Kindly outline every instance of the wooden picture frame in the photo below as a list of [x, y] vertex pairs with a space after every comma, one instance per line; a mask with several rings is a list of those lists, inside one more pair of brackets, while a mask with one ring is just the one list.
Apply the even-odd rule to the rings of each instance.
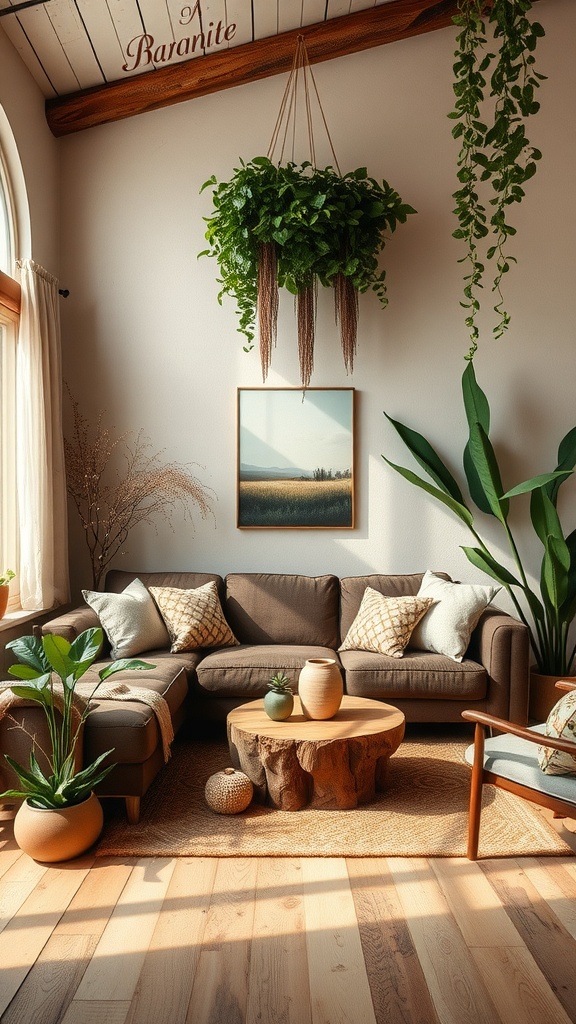
[[237, 388], [237, 528], [245, 529], [353, 529], [355, 525], [354, 429], [355, 419], [355, 388]]

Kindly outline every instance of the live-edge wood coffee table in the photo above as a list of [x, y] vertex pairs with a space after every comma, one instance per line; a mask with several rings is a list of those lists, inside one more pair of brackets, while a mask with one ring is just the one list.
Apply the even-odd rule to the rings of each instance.
[[376, 789], [384, 789], [388, 760], [402, 742], [405, 725], [404, 714], [392, 706], [371, 699], [344, 696], [339, 711], [329, 720], [309, 720], [303, 715], [297, 695], [293, 714], [286, 721], [274, 722], [267, 716], [261, 699], [243, 705], [230, 712], [227, 718], [228, 739], [233, 765], [243, 771], [253, 782], [256, 800], [282, 809], [294, 811], [306, 806], [329, 809], [349, 809], [373, 799]]

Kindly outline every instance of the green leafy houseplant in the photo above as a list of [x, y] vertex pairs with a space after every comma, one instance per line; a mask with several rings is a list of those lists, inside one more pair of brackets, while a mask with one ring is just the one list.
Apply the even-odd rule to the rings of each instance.
[[[487, 398], [477, 383], [472, 362], [468, 362], [462, 378], [463, 398], [469, 433], [463, 456], [463, 465], [469, 492], [469, 500], [465, 498], [455, 478], [430, 444], [421, 434], [387, 416], [412, 455], [428, 476], [429, 481], [384, 457], [386, 462], [403, 477], [442, 503], [468, 527], [476, 542], [474, 546], [463, 546], [463, 550], [471, 563], [501, 584], [511, 597], [519, 617], [528, 626], [532, 650], [540, 674], [561, 676], [570, 673], [573, 668], [576, 646], [570, 646], [569, 628], [576, 614], [576, 529], [565, 536], [557, 509], [559, 489], [564, 480], [572, 474], [576, 461], [576, 427], [572, 428], [560, 442], [555, 470], [531, 478], [509, 489], [504, 488], [495, 450], [490, 440], [490, 410]], [[530, 494], [530, 521], [543, 550], [539, 587], [531, 587], [510, 524], [511, 500]], [[500, 563], [478, 532], [472, 504], [499, 523], [516, 568], [515, 573]]]
[[[51, 745], [49, 760], [50, 774], [44, 774], [32, 748], [29, 768], [24, 768], [7, 754], [6, 759], [19, 779], [22, 788], [7, 790], [0, 797], [25, 799], [32, 807], [54, 809], [81, 803], [106, 776], [113, 766], [100, 767], [112, 750], [106, 751], [85, 768], [77, 769], [76, 756], [82, 728], [90, 711], [89, 702], [103, 681], [120, 671], [130, 669], [151, 669], [154, 665], [135, 659], [123, 659], [112, 662], [100, 670], [98, 683], [79, 711], [75, 705], [76, 684], [97, 658], [103, 642], [103, 630], [98, 627], [83, 631], [71, 644], [61, 636], [47, 635], [41, 639], [34, 636], [26, 636], [7, 643], [6, 648], [12, 650], [20, 663], [9, 667], [9, 673], [25, 682], [10, 687], [16, 696], [40, 705], [45, 713]], [[60, 681], [60, 689], [56, 688], [55, 679]]]
[[11, 580], [15, 578], [15, 572], [10, 569], [6, 569], [0, 576], [0, 586], [4, 586], [10, 584]]
[[296, 296], [301, 381], [307, 387], [312, 370], [316, 286], [333, 287], [346, 369], [352, 370], [356, 346], [358, 293], [373, 289], [384, 307], [387, 303], [384, 271], [379, 270], [378, 257], [385, 244], [385, 232], [391, 233], [414, 211], [385, 180], [381, 185], [363, 167], [342, 175], [330, 167], [318, 170], [308, 161], [277, 166], [267, 157], [259, 156], [235, 169], [230, 181], [218, 183], [213, 175], [201, 188], [213, 187], [213, 214], [206, 218], [208, 248], [198, 255], [215, 257], [220, 267], [219, 302], [226, 293], [235, 299], [239, 316], [239, 330], [247, 339], [246, 351], [251, 349], [255, 333], [257, 310], [263, 379], [267, 377], [276, 331], [279, 286]]
[[[507, 240], [517, 232], [509, 220], [510, 207], [523, 201], [525, 183], [534, 175], [541, 152], [531, 145], [526, 135], [525, 121], [540, 109], [534, 93], [545, 77], [534, 70], [537, 40], [545, 34], [542, 25], [528, 20], [533, 0], [493, 0], [485, 17], [486, 0], [458, 0], [458, 14], [452, 19], [459, 30], [453, 64], [455, 107], [448, 117], [456, 120], [451, 135], [459, 140], [458, 175], [460, 185], [454, 196], [459, 227], [452, 234], [464, 241], [467, 252], [460, 262], [467, 264], [462, 305], [467, 311], [466, 320], [471, 344], [467, 358], [473, 358], [478, 344], [479, 331], [476, 320], [480, 307], [479, 295], [485, 272], [484, 259], [495, 262], [493, 289], [496, 298], [494, 308], [497, 315], [494, 336], [500, 338], [509, 325], [510, 317], [503, 305], [502, 281], [515, 259], [506, 252]], [[486, 19], [493, 32], [497, 53], [487, 50]], [[489, 118], [483, 107], [488, 85], [491, 102]], [[480, 246], [490, 235], [492, 239], [484, 254]], [[488, 211], [484, 197], [487, 189], [492, 210]]]

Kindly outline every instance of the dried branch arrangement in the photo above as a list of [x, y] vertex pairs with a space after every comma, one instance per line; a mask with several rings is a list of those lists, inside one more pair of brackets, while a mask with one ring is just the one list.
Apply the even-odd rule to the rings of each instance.
[[156, 523], [159, 518], [169, 521], [179, 505], [186, 519], [191, 517], [191, 506], [195, 506], [204, 520], [211, 512], [207, 490], [185, 465], [175, 463], [161, 464], [161, 452], [154, 452], [148, 438], [140, 430], [131, 444], [129, 431], [114, 438], [99, 416], [94, 431], [80, 411], [78, 402], [71, 397], [73, 412], [72, 438], [64, 440], [68, 493], [76, 507], [83, 527], [91, 561], [93, 589], [98, 589], [111, 562], [121, 551], [131, 531], [140, 523]]

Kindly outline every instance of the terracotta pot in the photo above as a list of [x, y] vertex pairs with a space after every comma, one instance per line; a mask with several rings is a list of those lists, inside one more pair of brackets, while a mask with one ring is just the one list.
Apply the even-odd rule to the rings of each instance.
[[566, 691], [562, 691], [555, 688], [556, 682], [565, 679], [576, 684], [576, 676], [542, 675], [531, 669], [530, 676], [529, 717], [538, 722], [544, 722], [552, 708]]
[[341, 672], [335, 660], [326, 658], [308, 659], [299, 674], [298, 692], [303, 713], [308, 719], [321, 720], [330, 719], [335, 715], [341, 704], [343, 693], [343, 681]]
[[0, 618], [1, 620], [6, 611], [9, 595], [9, 584], [0, 585]]
[[19, 809], [14, 820], [14, 837], [21, 850], [38, 862], [56, 862], [69, 860], [78, 856], [89, 848], [97, 839], [103, 827], [103, 814], [100, 802], [93, 792], [86, 800], [81, 803], [58, 809], [42, 809], [33, 807], [25, 800]]

